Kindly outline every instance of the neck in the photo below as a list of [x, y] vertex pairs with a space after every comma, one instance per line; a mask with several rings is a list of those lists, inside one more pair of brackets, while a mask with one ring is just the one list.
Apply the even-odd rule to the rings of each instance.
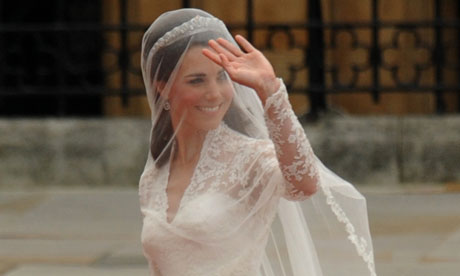
[[176, 162], [181, 165], [185, 165], [196, 162], [199, 159], [201, 150], [206, 136], [207, 131], [195, 130], [189, 130], [183, 127], [176, 133], [176, 148], [173, 159]]

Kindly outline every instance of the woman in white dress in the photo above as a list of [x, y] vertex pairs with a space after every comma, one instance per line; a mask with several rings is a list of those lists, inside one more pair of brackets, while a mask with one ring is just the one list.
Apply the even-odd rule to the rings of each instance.
[[[303, 275], [375, 275], [372, 246], [368, 227], [365, 200], [351, 185], [327, 170], [315, 156], [303, 129], [292, 110], [283, 81], [277, 78], [271, 65], [262, 53], [241, 36], [232, 37], [222, 21], [203, 11], [195, 9], [181, 9], [163, 14], [152, 24], [143, 37], [141, 62], [143, 77], [152, 114], [151, 143], [146, 166], [141, 177], [139, 190], [141, 210], [143, 217], [142, 244], [152, 275]], [[329, 228], [320, 228], [322, 223]]]

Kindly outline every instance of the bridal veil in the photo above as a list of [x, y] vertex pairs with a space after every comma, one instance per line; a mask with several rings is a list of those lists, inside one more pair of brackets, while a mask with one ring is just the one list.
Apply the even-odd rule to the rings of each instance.
[[[206, 216], [206, 221], [212, 222], [207, 227], [204, 236], [199, 224], [195, 229], [185, 228], [181, 225], [164, 221], [158, 222], [166, 229], [172, 233], [198, 244], [223, 248], [230, 246], [246, 247], [252, 244], [251, 237], [255, 237], [263, 230], [256, 225], [261, 224], [268, 205], [277, 204], [276, 211], [270, 217], [272, 222], [265, 252], [260, 259], [260, 275], [270, 276], [289, 275], [299, 276], [314, 275], [375, 275], [373, 250], [368, 221], [366, 200], [352, 185], [326, 168], [317, 157], [313, 157], [319, 172], [318, 192], [307, 199], [299, 200], [282, 197], [273, 202], [274, 195], [278, 193], [284, 179], [274, 172], [277, 164], [267, 157], [270, 153], [266, 149], [273, 146], [269, 137], [262, 104], [254, 90], [233, 82], [227, 76], [222, 76], [222, 81], [226, 81], [234, 97], [222, 121], [233, 135], [227, 136], [219, 132], [212, 133], [215, 144], [206, 139], [201, 150], [202, 158], [209, 157], [196, 168], [193, 176], [195, 180], [186, 196], [190, 198], [205, 195], [199, 203], [187, 205], [188, 209], [184, 212], [195, 212], [197, 216]], [[168, 166], [175, 153], [176, 144], [175, 137], [181, 126], [187, 119], [187, 114], [183, 113], [177, 124], [173, 128], [170, 113], [174, 101], [172, 93], [175, 77], [187, 52], [195, 47], [205, 47], [210, 39], [224, 38], [237, 45], [222, 21], [206, 12], [196, 9], [181, 9], [163, 14], [150, 26], [143, 37], [141, 67], [151, 112], [152, 128], [148, 156], [143, 175], [152, 174]], [[147, 185], [140, 181], [141, 203], [151, 200]], [[241, 141], [252, 147], [242, 152]]]

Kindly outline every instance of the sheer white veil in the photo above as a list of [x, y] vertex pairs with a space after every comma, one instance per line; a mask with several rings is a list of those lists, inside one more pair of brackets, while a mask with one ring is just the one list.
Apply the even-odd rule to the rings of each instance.
[[[266, 229], [258, 228], [259, 218], [269, 218], [273, 220], [265, 252], [261, 261], [260, 276], [287, 275], [301, 276], [310, 275], [375, 275], [373, 251], [367, 216], [366, 200], [352, 185], [330, 171], [315, 157], [319, 173], [318, 192], [307, 200], [299, 202], [291, 201], [279, 196], [284, 178], [277, 172], [273, 145], [269, 137], [262, 104], [254, 90], [231, 81], [228, 77], [219, 75], [219, 83], [231, 92], [231, 101], [218, 127], [203, 131], [205, 138], [201, 148], [200, 162], [196, 165], [188, 191], [182, 196], [188, 197], [189, 203], [179, 207], [176, 217], [181, 213], [193, 212], [204, 219], [193, 229], [193, 221], [185, 226], [175, 222], [170, 223], [160, 216], [154, 216], [167, 231], [200, 245], [219, 248], [239, 246], [244, 252], [253, 239], [257, 239]], [[152, 127], [148, 157], [139, 187], [141, 209], [144, 214], [151, 212], [151, 205], [159, 204], [158, 195], [151, 192], [153, 186], [167, 179], [171, 164], [178, 147], [176, 139], [178, 133], [185, 128], [193, 114], [184, 111], [172, 119], [171, 116], [179, 97], [175, 91], [175, 80], [188, 53], [193, 49], [206, 47], [208, 40], [222, 37], [237, 45], [223, 22], [210, 14], [197, 9], [181, 9], [162, 14], [145, 32], [142, 43], [141, 67], [151, 113]], [[223, 254], [229, 263], [239, 257], [231, 252]], [[203, 274], [216, 275], [217, 266], [209, 265], [210, 269]], [[192, 198], [211, 194], [215, 197], [203, 197], [195, 204]], [[231, 214], [232, 220], [224, 219], [224, 214]], [[268, 206], [278, 205], [272, 212]], [[215, 255], [215, 262], [220, 262], [219, 257]], [[208, 222], [204, 227], [202, 221]]]

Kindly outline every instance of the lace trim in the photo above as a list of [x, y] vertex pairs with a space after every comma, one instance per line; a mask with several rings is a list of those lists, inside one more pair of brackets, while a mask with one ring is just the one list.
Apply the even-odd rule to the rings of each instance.
[[346, 214], [341, 207], [335, 200], [329, 187], [323, 186], [325, 185], [320, 185], [322, 190], [326, 197], [326, 202], [331, 208], [331, 209], [336, 216], [339, 221], [345, 224], [345, 228], [348, 234], [348, 238], [355, 247], [359, 256], [362, 258], [367, 265], [368, 269], [372, 276], [376, 276], [374, 260], [373, 250], [368, 250], [368, 243], [364, 238], [357, 235], [355, 229], [353, 225], [350, 221]]
[[[143, 174], [140, 181], [139, 190], [140, 204], [141, 210], [145, 209], [149, 209], [160, 210], [167, 209], [167, 201], [164, 200], [162, 192], [163, 186], [160, 184], [166, 181], [165, 178], [165, 172], [169, 171], [169, 163], [165, 165], [166, 168], [159, 169], [155, 168]], [[160, 215], [163, 216], [163, 212], [160, 212]]]
[[221, 30], [225, 30], [226, 28], [224, 23], [220, 20], [216, 18], [210, 17], [203, 17], [198, 15], [186, 22], [185, 22], [169, 31], [163, 35], [160, 39], [158, 39], [150, 51], [153, 53], [162, 48], [169, 45], [174, 42], [181, 38], [186, 34], [188, 36], [195, 34], [202, 31], [204, 29], [216, 31], [220, 29]]
[[[281, 80], [281, 85], [279, 90], [267, 99], [264, 109], [266, 114], [270, 108], [275, 116], [274, 120], [266, 116], [267, 125], [271, 138], [275, 145], [276, 151], [279, 156], [283, 154], [282, 148], [286, 142], [292, 144], [296, 144], [296, 153], [291, 164], [285, 165], [281, 165], [283, 175], [289, 179], [301, 180], [307, 174], [311, 177], [319, 177], [319, 173], [314, 161], [312, 149], [303, 129], [292, 111], [285, 86]], [[345, 229], [348, 234], [348, 238], [355, 247], [359, 256], [364, 260], [372, 276], [376, 276], [374, 261], [373, 251], [368, 249], [368, 243], [364, 238], [357, 235], [353, 225], [342, 208], [336, 201], [329, 187], [323, 185], [319, 185], [326, 197], [326, 201], [339, 221], [345, 224]], [[298, 191], [293, 183], [287, 182], [286, 187], [289, 194], [289, 199], [297, 200], [306, 198], [302, 191]], [[282, 127], [289, 123], [291, 124], [287, 139]]]

